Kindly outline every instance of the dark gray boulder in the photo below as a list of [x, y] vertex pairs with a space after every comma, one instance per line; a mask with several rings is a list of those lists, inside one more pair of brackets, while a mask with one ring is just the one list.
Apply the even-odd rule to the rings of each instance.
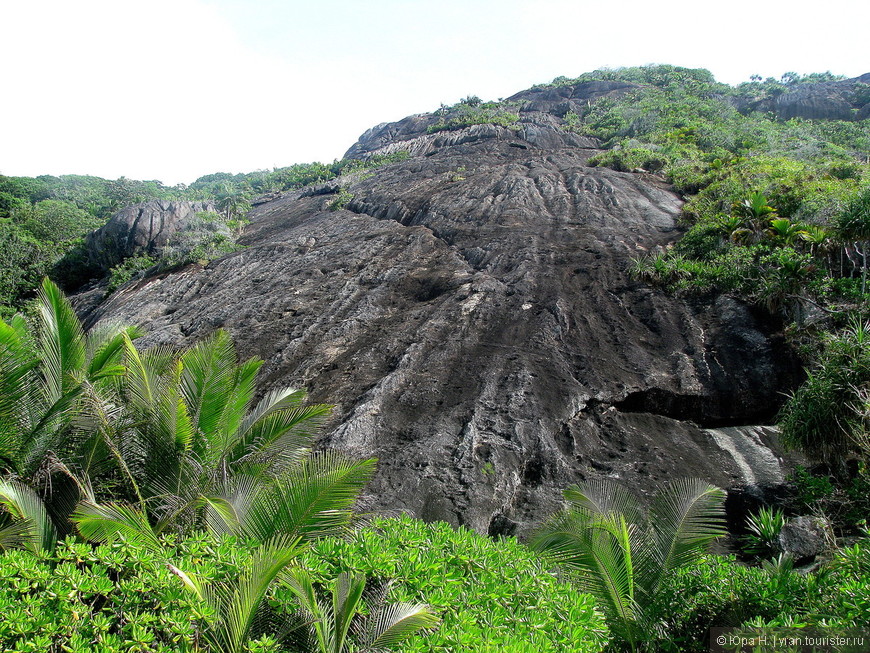
[[213, 202], [196, 202], [157, 200], [147, 202], [127, 207], [114, 214], [104, 226], [88, 235], [85, 240], [88, 260], [92, 267], [105, 272], [126, 258], [143, 254], [154, 255], [167, 245], [174, 234], [180, 231], [200, 213], [216, 211]]
[[571, 111], [582, 114], [592, 101], [604, 97], [617, 97], [638, 88], [637, 84], [612, 80], [598, 80], [553, 87], [534, 88], [520, 92], [508, 98], [508, 101], [521, 103], [523, 111], [533, 111], [551, 113], [562, 116]]
[[830, 83], [824, 84], [807, 84], [797, 86], [794, 90], [784, 93], [775, 99], [774, 107], [777, 117], [781, 120], [787, 120], [793, 118], [839, 120], [850, 120], [854, 118], [851, 99], [852, 89], [852, 84]]
[[779, 533], [776, 544], [777, 550], [793, 558], [796, 565], [804, 565], [812, 562], [820, 555], [830, 550], [833, 544], [833, 536], [830, 524], [823, 518], [808, 516], [800, 516], [789, 519]]
[[[189, 267], [123, 287], [86, 315], [90, 323], [107, 316], [143, 325], [148, 333], [143, 343], [189, 344], [220, 327], [231, 330], [243, 355], [264, 357], [263, 386], [306, 385], [315, 400], [336, 403], [334, 418], [323, 443], [362, 456], [378, 456], [380, 468], [370, 489], [377, 507], [408, 509], [427, 519], [442, 519], [489, 533], [523, 532], [558, 507], [564, 487], [592, 475], [619, 478], [643, 493], [676, 476], [700, 476], [726, 488], [781, 476], [781, 461], [764, 432], [733, 430], [724, 440], [704, 428], [751, 424], [770, 418], [798, 372], [771, 319], [732, 299], [686, 301], [630, 279], [627, 271], [634, 256], [668, 247], [679, 236], [680, 199], [654, 175], [622, 173], [585, 165], [596, 144], [561, 130], [542, 104], [523, 114], [519, 131], [481, 125], [447, 133], [427, 134], [429, 118], [418, 116], [368, 131], [350, 153], [360, 156], [410, 144], [416, 157], [378, 169], [369, 177], [350, 177], [288, 194], [253, 208], [241, 250], [206, 265]], [[343, 210], [329, 210], [341, 187], [353, 196]], [[763, 451], [759, 470], [749, 452]]]
[[861, 101], [863, 94], [858, 92], [863, 84], [870, 84], [870, 72], [858, 77], [839, 81], [797, 84], [778, 96], [753, 97], [746, 95], [730, 96], [726, 99], [740, 111], [746, 113], [752, 111], [773, 112], [779, 120], [787, 120], [793, 118], [839, 120], [849, 121], [866, 119], [870, 114], [870, 109], [865, 108], [865, 101]]

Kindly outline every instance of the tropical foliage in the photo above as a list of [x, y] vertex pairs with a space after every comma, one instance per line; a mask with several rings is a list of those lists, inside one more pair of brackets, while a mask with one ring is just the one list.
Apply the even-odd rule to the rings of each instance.
[[573, 80], [557, 80], [556, 85], [608, 80], [626, 83], [623, 96], [593, 101], [583, 114], [566, 116], [565, 128], [600, 138], [606, 150], [589, 161], [624, 171], [644, 170], [662, 175], [687, 199], [683, 212], [689, 231], [672, 252], [655, 254], [664, 258], [658, 263], [640, 261], [640, 276], [678, 291], [733, 292], [801, 324], [812, 307], [848, 308], [865, 299], [864, 242], [860, 227], [867, 193], [870, 121], [777, 120], [773, 114], [747, 109], [803, 83], [836, 80], [831, 74], [804, 76], [785, 74], [781, 80], [757, 80], [734, 88], [715, 82], [707, 71], [663, 66], [592, 72]]
[[754, 567], [739, 563], [731, 556], [705, 556], [689, 567], [682, 568], [670, 577], [650, 611], [661, 616], [667, 636], [656, 642], [657, 650], [699, 652], [710, 650], [708, 632], [711, 627], [748, 627], [757, 635], [760, 627], [824, 628], [826, 632], [836, 632], [845, 628], [865, 627], [870, 621], [870, 541], [865, 539], [836, 552], [831, 560], [811, 573], [795, 571], [787, 560]]
[[[427, 603], [441, 618], [440, 626], [404, 643], [400, 650], [410, 653], [433, 651], [530, 653], [599, 652], [608, 640], [608, 629], [591, 596], [554, 577], [544, 566], [537, 555], [513, 538], [493, 540], [464, 528], [455, 529], [444, 522], [427, 524], [407, 516], [396, 518], [375, 518], [370, 525], [346, 539], [327, 538], [317, 541], [300, 558], [300, 564], [316, 583], [329, 583], [341, 573], [363, 574], [371, 579], [390, 579], [389, 596], [395, 601], [411, 604]], [[278, 589], [275, 596], [288, 598], [288, 590]]]
[[870, 453], [868, 439], [868, 390], [870, 386], [870, 325], [854, 319], [851, 326], [839, 333], [825, 336], [823, 348], [816, 365], [809, 373], [807, 379], [788, 400], [782, 409], [779, 420], [784, 441], [829, 466], [832, 472], [840, 476], [847, 475], [846, 460], [856, 456], [866, 462]]
[[451, 106], [442, 105], [435, 114], [438, 118], [436, 122], [428, 127], [428, 133], [461, 129], [472, 125], [491, 124], [518, 130], [519, 113], [518, 106], [507, 101], [493, 102], [484, 102], [475, 96], [470, 96]]
[[[143, 650], [200, 650], [233, 652], [248, 650], [255, 633], [268, 631], [259, 620], [269, 591], [280, 576], [290, 587], [305, 588], [302, 572], [286, 572], [308, 541], [342, 532], [351, 520], [353, 504], [374, 470], [374, 460], [355, 461], [331, 451], [312, 453], [313, 440], [331, 407], [305, 403], [305, 391], [276, 388], [255, 402], [256, 378], [262, 360], [239, 361], [229, 334], [220, 331], [186, 350], [136, 348], [136, 330], [104, 325], [86, 334], [64, 295], [47, 279], [42, 286], [34, 332], [22, 316], [0, 323], [0, 451], [6, 477], [0, 479], [0, 548], [28, 550], [41, 559], [52, 555], [59, 533], [70, 532], [70, 519], [81, 537], [100, 546], [66, 541], [80, 564], [97, 550], [136, 547], [148, 560], [167, 561], [175, 538], [204, 536], [214, 544], [234, 533], [251, 549], [250, 559], [232, 574], [211, 578], [194, 565], [166, 563], [179, 588], [185, 586], [195, 597], [200, 625], [186, 623], [193, 640], [155, 633], [142, 624], [128, 633]], [[412, 606], [390, 606], [366, 628], [362, 640], [383, 650], [435, 621], [423, 604]], [[89, 576], [75, 569], [71, 578], [33, 571], [46, 585], [25, 584], [25, 588], [48, 592], [58, 582], [97, 588], [100, 607], [114, 587], [99, 573]], [[67, 650], [83, 650], [98, 644], [110, 651], [125, 640], [94, 632], [88, 640], [67, 629], [61, 638]], [[31, 632], [26, 629], [9, 633], [9, 638], [22, 637], [20, 650], [40, 649], [46, 637], [53, 643], [62, 633]], [[103, 613], [83, 611], [73, 602], [74, 620], [88, 614], [116, 636], [119, 627]], [[304, 622], [323, 628], [331, 613]], [[346, 618], [355, 617], [360, 601], [344, 607]], [[362, 588], [366, 580], [355, 577], [349, 585]], [[123, 573], [117, 570], [108, 580], [119, 581]], [[33, 611], [50, 609], [40, 601]]]
[[[675, 481], [654, 497], [648, 509], [619, 485], [601, 480], [566, 490], [567, 508], [546, 522], [529, 549], [512, 538], [493, 541], [445, 524], [378, 518], [354, 533], [354, 506], [375, 465], [313, 447], [330, 407], [308, 403], [302, 389], [256, 389], [260, 359], [239, 360], [229, 334], [219, 331], [188, 349], [141, 348], [134, 328], [101, 324], [87, 334], [48, 272], [73, 287], [86, 279], [80, 239], [121, 207], [151, 198], [213, 200], [220, 214], [203, 216], [159, 258], [130, 258], [111, 272], [114, 288], [155, 266], [210, 259], [228, 251], [256, 197], [356, 173], [407, 157], [402, 153], [364, 161], [304, 164], [244, 175], [210, 174], [188, 186], [86, 177], [0, 177], [0, 449], [0, 611], [0, 648], [19, 651], [382, 651], [504, 651], [511, 653], [618, 650], [705, 650], [709, 626], [867, 626], [870, 622], [870, 560], [866, 538], [840, 551], [813, 573], [797, 573], [787, 557], [748, 566], [729, 557], [705, 555], [710, 543], [724, 533], [722, 491], [699, 481]], [[564, 114], [564, 129], [600, 138], [604, 148], [590, 163], [663, 176], [685, 197], [686, 234], [673, 249], [636, 260], [635, 277], [684, 293], [731, 292], [791, 321], [810, 363], [807, 381], [788, 398], [780, 416], [784, 440], [821, 464], [795, 474], [793, 508], [828, 511], [853, 536], [867, 515], [868, 393], [867, 280], [870, 122], [782, 120], [752, 109], [803, 83], [836, 80], [829, 74], [754, 80], [734, 88], [716, 83], [708, 71], [653, 65], [556, 79], [553, 86], [612, 81], [626, 92]], [[518, 129], [519, 107], [470, 97], [438, 111], [430, 133], [486, 123]], [[753, 516], [746, 541], [758, 558], [770, 558], [785, 514], [771, 509]], [[339, 210], [353, 199], [344, 177], [331, 207]]]
[[[246, 215], [257, 197], [300, 187], [375, 168], [407, 158], [407, 153], [400, 152], [389, 155], [375, 155], [365, 160], [345, 159], [328, 164], [317, 163], [301, 164], [243, 174], [217, 173], [203, 176], [189, 185], [165, 186], [160, 181], [140, 181], [127, 179], [107, 180], [92, 176], [65, 175], [60, 177], [42, 176], [36, 178], [0, 176], [0, 317], [8, 318], [36, 294], [42, 279], [48, 275], [63, 288], [75, 289], [103, 272], [92, 267], [85, 254], [83, 239], [88, 232], [101, 226], [118, 210], [147, 200], [213, 200], [221, 218], [209, 217], [189, 226], [181, 242], [174, 242], [162, 258], [151, 263], [167, 268], [186, 263], [212, 259], [235, 249], [234, 242], [247, 222]], [[142, 256], [131, 262], [124, 261], [112, 272], [111, 287], [117, 287], [145, 269]]]
[[596, 479], [564, 491], [569, 507], [546, 522], [531, 544], [560, 567], [581, 589], [594, 595], [604, 610], [617, 643], [625, 644], [633, 651], [646, 642], [654, 641], [662, 635], [661, 626], [649, 609], [658, 599], [663, 587], [675, 571], [698, 560], [713, 540], [725, 534], [723, 490], [698, 480], [683, 479], [666, 486], [654, 497], [646, 513], [637, 497], [615, 482]]
[[316, 650], [320, 653], [348, 653], [352, 651], [373, 652], [391, 648], [401, 643], [419, 630], [437, 625], [438, 619], [427, 605], [408, 603], [386, 604], [387, 584], [383, 584], [376, 590], [367, 592], [365, 575], [343, 572], [332, 582], [330, 590], [323, 597], [306, 571], [297, 568], [286, 578], [286, 585], [298, 600], [301, 606], [299, 617], [302, 622], [308, 625], [308, 639], [316, 644]]

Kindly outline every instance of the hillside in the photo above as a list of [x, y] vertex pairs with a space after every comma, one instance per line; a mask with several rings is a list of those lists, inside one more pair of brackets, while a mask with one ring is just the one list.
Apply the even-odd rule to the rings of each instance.
[[[677, 124], [667, 124], [660, 94], [676, 96], [702, 115], [714, 106], [723, 135], [746, 116], [768, 134], [782, 128], [802, 130], [804, 148], [814, 130], [852, 130], [854, 146], [824, 157], [853, 167], [826, 182], [834, 200], [859, 187], [864, 167], [867, 104], [860, 104], [866, 80], [792, 80], [792, 85], [757, 81], [735, 93], [696, 72], [664, 67], [651, 71], [674, 79], [635, 78], [559, 80], [494, 104], [473, 99], [370, 129], [348, 150], [347, 159], [404, 153], [398, 161], [255, 201], [237, 251], [213, 260], [147, 276], [105, 297], [98, 286], [76, 300], [90, 323], [109, 318], [144, 325], [147, 343], [190, 344], [221, 326], [233, 333], [243, 355], [263, 356], [265, 386], [305, 385], [314, 399], [338, 404], [325, 444], [380, 460], [370, 492], [377, 508], [408, 509], [427, 520], [442, 519], [493, 534], [524, 531], [558, 506], [562, 488], [581, 479], [602, 476], [621, 479], [644, 492], [672, 476], [695, 475], [729, 488], [778, 485], [789, 471], [771, 431], [758, 425], [772, 423], [783, 398], [802, 378], [801, 367], [782, 330], [795, 315], [758, 302], [755, 287], [726, 287], [707, 281], [701, 292], [684, 293], [634, 276], [638, 257], [665, 253], [682, 237], [689, 219], [702, 226], [717, 218], [716, 201], [722, 208], [757, 189], [756, 177], [744, 176], [745, 185], [709, 198], [718, 169], [759, 165], [746, 138], [730, 154], [696, 126], [685, 105], [677, 107]], [[624, 98], [634, 98], [640, 121], [626, 122]], [[788, 198], [786, 190], [765, 190], [776, 200]], [[645, 113], [642, 102], [660, 102]]]

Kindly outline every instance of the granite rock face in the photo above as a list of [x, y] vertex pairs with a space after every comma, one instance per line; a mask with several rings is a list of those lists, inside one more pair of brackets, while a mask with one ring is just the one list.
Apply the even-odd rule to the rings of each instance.
[[[85, 316], [90, 323], [107, 316], [143, 325], [148, 333], [144, 342], [189, 344], [220, 326], [231, 331], [243, 355], [263, 357], [262, 386], [305, 385], [315, 400], [336, 403], [334, 418], [323, 443], [381, 461], [370, 491], [377, 507], [409, 510], [426, 519], [442, 519], [489, 533], [523, 532], [558, 507], [565, 486], [596, 474], [622, 479], [642, 493], [675, 476], [700, 476], [722, 486], [745, 485], [753, 474], [750, 452], [768, 448], [764, 433], [732, 429], [726, 438], [711, 435], [711, 429], [760, 423], [771, 416], [798, 372], [769, 319], [728, 298], [686, 301], [630, 279], [627, 270], [634, 256], [668, 247], [677, 237], [680, 200], [654, 175], [622, 173], [585, 165], [597, 144], [559, 127], [566, 97], [532, 94], [516, 131], [488, 125], [428, 134], [432, 116], [416, 116], [368, 131], [349, 153], [356, 156], [409, 148], [414, 157], [376, 170], [372, 176], [347, 178], [289, 193], [253, 208], [241, 250], [202, 267], [194, 266], [124, 286]], [[780, 461], [772, 451], [754, 476], [775, 475]], [[342, 210], [329, 210], [341, 187], [354, 195]]]
[[88, 235], [86, 241], [89, 262], [96, 268], [106, 271], [128, 257], [145, 254], [154, 255], [168, 243], [174, 234], [183, 229], [185, 225], [199, 213], [216, 211], [212, 202], [196, 202], [153, 200], [148, 202], [125, 208], [115, 214], [104, 226]]
[[728, 99], [742, 112], [757, 111], [774, 113], [779, 120], [787, 120], [793, 118], [839, 120], [862, 120], [870, 116], [870, 105], [863, 101], [862, 85], [870, 84], [870, 72], [859, 77], [831, 82], [799, 84], [778, 96], [755, 99], [745, 96], [737, 96]]

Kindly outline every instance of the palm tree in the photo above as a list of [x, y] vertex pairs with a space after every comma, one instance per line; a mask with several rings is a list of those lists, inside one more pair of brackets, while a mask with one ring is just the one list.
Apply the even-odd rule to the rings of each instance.
[[237, 220], [251, 210], [251, 205], [247, 198], [246, 194], [243, 190], [234, 188], [229, 182], [225, 182], [217, 194], [217, 207], [225, 216], [226, 220], [231, 221]]
[[[343, 573], [331, 583], [328, 597], [324, 597], [307, 572], [300, 568], [291, 566], [301, 549], [299, 538], [278, 536], [256, 547], [249, 567], [234, 577], [208, 582], [199, 578], [195, 572], [185, 572], [171, 564], [167, 565], [183, 584], [207, 605], [212, 616], [202, 635], [211, 650], [226, 653], [238, 653], [245, 650], [250, 639], [262, 634], [274, 636], [279, 642], [285, 640], [294, 644], [294, 649], [314, 653], [383, 652], [422, 629], [436, 625], [440, 621], [425, 604], [386, 603], [388, 583], [367, 589], [365, 576]], [[273, 614], [265, 600], [271, 588], [277, 582], [288, 588], [299, 602], [300, 610], [290, 616]]]
[[[64, 520], [75, 503], [79, 491], [89, 486], [89, 476], [112, 456], [99, 435], [86, 427], [94, 411], [112, 410], [113, 382], [124, 370], [120, 360], [125, 342], [139, 335], [135, 329], [111, 324], [99, 325], [87, 335], [68, 301], [54, 283], [45, 279], [38, 294], [35, 334], [22, 316], [16, 315], [8, 324], [0, 319], [0, 464], [4, 476], [1, 502], [13, 521], [27, 522], [25, 540], [51, 546], [49, 534], [54, 533], [54, 524], [43, 522], [52, 511], [58, 520]], [[43, 486], [52, 487], [49, 506], [41, 505], [50, 496]], [[25, 478], [29, 488], [20, 480]]]
[[767, 234], [776, 241], [784, 245], [793, 245], [806, 232], [806, 226], [800, 223], [793, 222], [788, 218], [775, 218], [770, 221], [770, 225], [767, 230]]
[[776, 209], [768, 204], [766, 196], [760, 191], [756, 190], [751, 193], [737, 205], [737, 211], [744, 216], [751, 219], [757, 226], [763, 225], [767, 221], [776, 217]]
[[331, 407], [323, 404], [305, 404], [306, 392], [289, 388], [268, 392], [255, 404], [255, 377], [263, 361], [254, 358], [240, 363], [228, 333], [219, 331], [180, 354], [163, 348], [139, 352], [129, 339], [125, 345], [126, 374], [122, 393], [128, 407], [128, 421], [105, 422], [106, 440], [118, 443], [119, 455], [129, 469], [131, 506], [85, 502], [76, 511], [75, 520], [84, 535], [101, 541], [119, 533], [131, 538], [136, 529], [150, 524], [151, 533], [142, 532], [136, 538], [154, 543], [161, 532], [184, 533], [205, 529], [213, 534], [236, 533], [264, 542], [279, 533], [310, 538], [337, 531], [349, 522], [353, 504], [374, 471], [374, 460], [354, 461], [334, 451], [311, 453], [312, 443]]
[[285, 581], [287, 586], [297, 598], [302, 608], [303, 620], [307, 622], [312, 634], [313, 646], [307, 650], [315, 650], [319, 653], [347, 653], [352, 650], [361, 653], [384, 651], [410, 637], [421, 629], [436, 626], [439, 620], [426, 605], [407, 603], [386, 604], [387, 585], [382, 585], [373, 591], [366, 593], [366, 579], [362, 574], [354, 575], [343, 573], [332, 582], [328, 598], [321, 597], [308, 573], [301, 569], [291, 569]]
[[746, 228], [744, 218], [738, 215], [722, 215], [717, 218], [715, 224], [725, 235], [729, 241], [738, 243], [743, 241], [747, 235], [751, 235], [751, 231]]
[[777, 210], [768, 204], [766, 196], [759, 191], [753, 191], [750, 195], [734, 205], [733, 210], [734, 214], [745, 220], [745, 231], [738, 229], [732, 231], [732, 239], [736, 242], [748, 242], [762, 236], [769, 222], [777, 217]]
[[830, 274], [833, 275], [833, 264], [830, 259], [830, 255], [834, 242], [833, 236], [832, 232], [819, 225], [808, 224], [803, 227], [799, 237], [805, 242], [809, 244], [810, 250], [810, 255], [814, 257], [824, 254], [825, 262]]
[[610, 480], [597, 479], [565, 491], [568, 507], [545, 523], [531, 542], [532, 547], [560, 566], [581, 588], [596, 597], [606, 614], [611, 631], [620, 642], [635, 652], [638, 644], [656, 637], [656, 623], [648, 611], [668, 577], [676, 570], [698, 559], [715, 539], [725, 534], [724, 521], [724, 491], [698, 479], [684, 479], [672, 482], [655, 496], [646, 513], [635, 495]]
[[246, 650], [248, 641], [255, 632], [257, 623], [266, 610], [265, 599], [270, 588], [299, 554], [299, 538], [277, 537], [256, 548], [249, 568], [236, 577], [213, 582], [204, 582], [193, 572], [185, 572], [170, 564], [166, 566], [179, 577], [187, 588], [198, 596], [210, 609], [212, 617], [203, 634], [210, 650], [222, 653], [240, 653]]

